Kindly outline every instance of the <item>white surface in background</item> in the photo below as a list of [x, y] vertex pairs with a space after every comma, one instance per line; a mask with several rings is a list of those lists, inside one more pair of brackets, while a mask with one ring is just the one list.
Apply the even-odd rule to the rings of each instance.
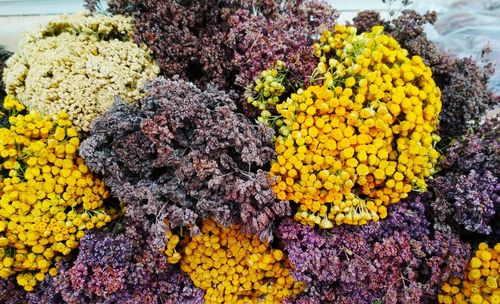
[[419, 0], [410, 7], [421, 13], [424, 13], [429, 10], [436, 10], [438, 13], [438, 19], [434, 25], [429, 25], [425, 28], [429, 38], [433, 41], [443, 50], [451, 53], [458, 57], [471, 57], [479, 62], [483, 48], [487, 45], [493, 50], [486, 58], [496, 66], [496, 71], [490, 80], [490, 87], [496, 94], [500, 94], [500, 0], [443, 0], [439, 1], [431, 0]]
[[57, 14], [70, 13], [82, 10], [83, 0], [0, 0], [0, 16], [25, 15], [36, 15]]
[[33, 31], [45, 24], [50, 20], [57, 18], [57, 16], [51, 15], [43, 15], [41, 16], [16, 16], [0, 17], [0, 44], [5, 46], [8, 50], [12, 51], [16, 51], [19, 42], [23, 32]]

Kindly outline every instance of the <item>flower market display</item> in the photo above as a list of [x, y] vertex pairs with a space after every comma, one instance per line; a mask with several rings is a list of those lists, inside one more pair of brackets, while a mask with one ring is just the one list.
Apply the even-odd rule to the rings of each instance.
[[345, 304], [450, 303], [500, 304], [500, 169], [499, 97], [487, 89], [494, 63], [477, 63], [471, 58], [457, 58], [442, 52], [427, 37], [423, 26], [436, 20], [436, 13], [419, 14], [408, 9], [385, 21], [374, 11], [361, 11], [349, 24], [339, 24], [336, 8], [318, 0], [159, 0], [107, 0], [107, 8], [97, 1], [87, 0], [85, 13], [60, 17], [23, 37], [15, 53], [0, 49], [0, 304], [34, 303], [148, 303], [230, 303]]

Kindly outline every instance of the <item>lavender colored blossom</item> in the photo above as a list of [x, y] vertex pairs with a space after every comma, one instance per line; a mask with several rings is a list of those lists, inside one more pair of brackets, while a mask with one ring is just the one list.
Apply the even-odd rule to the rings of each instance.
[[1, 288], [0, 297], [3, 303], [40, 303], [49, 304], [72, 303], [96, 303], [109, 304], [113, 303], [130, 304], [142, 303], [203, 304], [203, 291], [195, 287], [187, 275], [178, 268], [167, 263], [163, 253], [152, 248], [147, 241], [146, 233], [137, 227], [124, 234], [114, 235], [108, 232], [91, 232], [82, 239], [76, 259], [67, 258], [59, 263], [58, 275], [54, 277], [47, 276], [33, 293], [18, 292], [20, 288], [16, 288], [8, 281], [0, 281], [1, 287], [10, 288], [8, 294]]
[[498, 166], [500, 159], [500, 122], [498, 116], [489, 119], [470, 133], [453, 141], [447, 151], [446, 157], [441, 163], [442, 171], [434, 180], [429, 181], [436, 198], [433, 207], [436, 217], [442, 221], [455, 222], [463, 226], [465, 230], [485, 234], [494, 233], [498, 239], [499, 229], [493, 229], [491, 225], [498, 222], [500, 203], [500, 170]]

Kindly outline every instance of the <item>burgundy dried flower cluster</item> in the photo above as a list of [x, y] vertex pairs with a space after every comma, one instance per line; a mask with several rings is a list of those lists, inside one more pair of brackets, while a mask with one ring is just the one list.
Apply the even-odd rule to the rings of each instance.
[[[332, 25], [338, 15], [331, 7], [319, 1], [274, 1], [227, 0], [165, 1], [135, 1], [113, 0], [107, 2], [112, 13], [134, 16], [136, 42], [144, 42], [152, 49], [154, 56], [161, 67], [163, 75], [167, 77], [178, 75], [183, 79], [193, 82], [201, 88], [205, 88], [209, 83], [225, 89], [236, 89], [241, 95], [245, 87], [251, 84], [260, 71], [267, 69], [278, 60], [286, 61], [294, 77], [302, 81], [307, 81], [317, 63], [317, 59], [313, 55], [310, 46], [313, 39], [322, 29]], [[87, 0], [87, 5], [91, 11], [97, 7], [96, 1]]]
[[[97, 120], [89, 136], [81, 145], [80, 152], [89, 167], [102, 175], [115, 196], [126, 205], [126, 217], [143, 222], [147, 230], [162, 224], [164, 219], [168, 219], [171, 228], [193, 225], [200, 219], [211, 218], [226, 226], [239, 223], [249, 231], [257, 234], [263, 239], [272, 239], [271, 226], [275, 217], [289, 214], [288, 202], [277, 203], [267, 175], [261, 168], [268, 165], [275, 153], [271, 145], [273, 130], [263, 125], [255, 126], [241, 114], [235, 113], [236, 107], [229, 94], [210, 88], [206, 91], [201, 91], [193, 85], [178, 79], [168, 80], [159, 78], [148, 86], [148, 95], [141, 101], [142, 107], [138, 109], [120, 102], [116, 103], [113, 108]], [[157, 229], [159, 239], [163, 239], [164, 229]], [[192, 226], [192, 232], [196, 232], [196, 226]]]
[[290, 259], [295, 268], [292, 273], [297, 279], [305, 282], [308, 286], [304, 294], [289, 303], [374, 303], [378, 300], [382, 303], [433, 303], [442, 281], [462, 273], [470, 254], [470, 246], [461, 243], [457, 235], [446, 225], [432, 224], [425, 218], [429, 210], [429, 203], [424, 196], [412, 196], [405, 202], [390, 206], [389, 216], [386, 220], [359, 227], [342, 225], [329, 232], [319, 231], [290, 220], [284, 221], [279, 228], [279, 234]]
[[[235, 12], [229, 19], [230, 30], [228, 39], [233, 48], [232, 64], [237, 72], [235, 82], [239, 88], [245, 88], [253, 84], [254, 79], [260, 76], [261, 71], [269, 69], [279, 60], [286, 63], [290, 83], [295, 83], [297, 87], [302, 87], [302, 83], [308, 84], [311, 76], [319, 61], [313, 54], [311, 46], [314, 40], [323, 30], [333, 25], [338, 15], [332, 8], [320, 2], [312, 1], [306, 1], [296, 4], [289, 1], [284, 5], [288, 6], [281, 14], [277, 14], [272, 18], [254, 14], [250, 11], [241, 9]], [[254, 116], [255, 111], [252, 106], [244, 102], [246, 97], [242, 96], [244, 113], [248, 116]]]

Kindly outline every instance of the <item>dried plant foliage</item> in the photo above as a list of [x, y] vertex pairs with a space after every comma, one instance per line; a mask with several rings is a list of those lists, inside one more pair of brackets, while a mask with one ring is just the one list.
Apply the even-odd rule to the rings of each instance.
[[78, 15], [62, 16], [59, 20], [51, 21], [38, 31], [30, 33], [21, 40], [18, 51], [8, 60], [3, 76], [7, 93], [21, 102], [30, 110], [34, 110], [44, 115], [53, 115], [61, 111], [67, 112], [75, 125], [84, 131], [88, 131], [93, 120], [109, 108], [118, 94], [127, 102], [136, 103], [143, 95], [142, 86], [157, 75], [159, 69], [153, 61], [145, 44], [138, 45], [131, 40], [132, 30], [131, 18], [120, 16], [91, 15], [77, 14]]
[[432, 223], [427, 217], [430, 202], [426, 196], [412, 196], [406, 201], [389, 207], [389, 215], [387, 219], [360, 227], [344, 226], [337, 227], [329, 233], [311, 228], [289, 220], [283, 222], [279, 228], [279, 234], [290, 259], [295, 268], [292, 272], [295, 278], [306, 283], [306, 291], [295, 300], [287, 303], [383, 303], [434, 303], [442, 281], [462, 274], [470, 255], [470, 246], [460, 242], [457, 234], [447, 225]]
[[268, 166], [275, 153], [271, 145], [273, 130], [263, 125], [255, 126], [241, 114], [235, 113], [236, 107], [230, 95], [214, 89], [201, 91], [192, 84], [178, 79], [168, 80], [160, 78], [149, 85], [147, 96], [142, 100], [140, 109], [119, 101], [96, 122], [88, 138], [82, 143], [81, 154], [92, 169], [102, 175], [113, 194], [126, 204], [126, 217], [143, 223], [146, 228], [157, 231], [159, 245], [163, 245], [163, 219], [167, 218], [172, 228], [191, 225], [192, 232], [197, 232], [196, 220], [210, 218], [225, 226], [236, 223], [242, 224], [243, 228], [266, 240], [272, 239], [271, 226], [275, 217], [286, 215], [290, 212], [288, 202], [276, 202], [267, 173], [263, 169]]
[[189, 277], [178, 268], [168, 264], [163, 254], [159, 251], [152, 248], [146, 233], [137, 226], [123, 234], [115, 234], [107, 232], [91, 232], [83, 238], [78, 253], [74, 259], [66, 259], [59, 262], [58, 274], [54, 277], [47, 276], [34, 293], [23, 293], [20, 288], [15, 286], [14, 280], [0, 280], [0, 301], [5, 304], [38, 303], [50, 304], [71, 303], [98, 303], [109, 304], [113, 303], [134, 304], [139, 303], [152, 304], [161, 303], [184, 304], [202, 304], [204, 291], [193, 286]]
[[436, 201], [432, 203], [434, 214], [439, 220], [459, 224], [467, 231], [483, 234], [493, 234], [491, 237], [495, 244], [499, 239], [500, 233], [498, 227], [500, 218], [500, 170], [498, 166], [500, 162], [500, 117], [496, 116], [488, 119], [478, 127], [470, 131], [465, 135], [453, 141], [448, 148], [446, 158], [441, 162], [442, 170], [439, 176], [429, 182], [436, 197]]
[[[261, 71], [270, 67], [278, 60], [286, 61], [295, 78], [301, 81], [307, 81], [317, 63], [310, 47], [315, 35], [333, 24], [338, 15], [331, 7], [321, 1], [311, 0], [289, 0], [285, 1], [267, 0], [260, 1], [240, 0], [206, 0], [184, 1], [179, 0], [139, 1], [112, 0], [108, 2], [110, 12], [134, 17], [135, 32], [134, 37], [137, 43], [146, 43], [151, 49], [165, 77], [178, 75], [183, 79], [194, 83], [201, 88], [206, 88], [210, 84], [223, 89], [234, 89], [240, 94], [237, 104], [248, 116], [255, 117], [255, 112], [246, 103], [243, 94], [245, 89]], [[95, 10], [99, 9], [96, 1], [87, 1], [88, 9]]]

